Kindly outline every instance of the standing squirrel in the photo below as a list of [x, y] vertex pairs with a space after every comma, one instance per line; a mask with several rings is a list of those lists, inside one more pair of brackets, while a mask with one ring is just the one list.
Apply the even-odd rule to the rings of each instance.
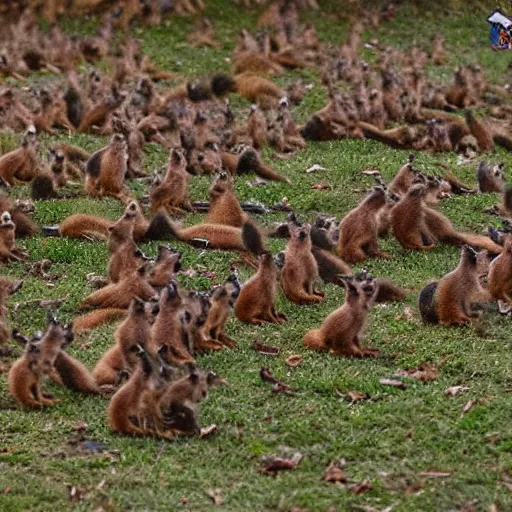
[[237, 198], [233, 190], [233, 178], [227, 172], [220, 172], [215, 177], [209, 190], [210, 202], [208, 214], [206, 219], [206, 223], [211, 224], [221, 224], [241, 228], [245, 222], [249, 221], [249, 216], [243, 211]]
[[11, 219], [11, 215], [5, 210], [0, 217], [0, 261], [7, 263], [10, 261], [22, 261], [28, 259], [28, 254], [16, 247], [15, 242], [15, 226]]
[[471, 310], [472, 303], [485, 301], [489, 300], [489, 292], [483, 289], [480, 282], [480, 276], [487, 271], [489, 263], [486, 251], [476, 252], [471, 246], [464, 246], [461, 251], [461, 256], [458, 266], [451, 272], [447, 274], [438, 282], [431, 283], [422, 289], [419, 296], [419, 307], [422, 318], [425, 323], [440, 323], [447, 326], [456, 325], [464, 325], [470, 323], [472, 318], [480, 316]]
[[507, 313], [511, 311], [512, 307], [512, 236], [508, 235], [505, 239], [503, 252], [491, 262], [489, 269], [488, 282], [488, 286], [489, 292], [494, 299], [498, 300], [499, 309], [501, 313]]
[[343, 279], [346, 291], [345, 303], [338, 309], [327, 316], [319, 329], [312, 329], [305, 334], [303, 341], [305, 346], [314, 350], [331, 350], [333, 354], [349, 357], [372, 357], [379, 354], [379, 350], [361, 347], [361, 340], [369, 309], [373, 303], [377, 292], [377, 286], [375, 280], [368, 274], [363, 281], [359, 282], [350, 276]]
[[119, 134], [115, 134], [108, 145], [93, 154], [87, 162], [86, 167], [85, 189], [88, 195], [93, 196], [102, 196], [106, 195], [118, 198], [122, 201], [126, 201], [127, 197], [124, 192], [124, 185], [127, 168], [127, 161], [128, 157], [126, 141], [124, 137]]
[[314, 286], [319, 276], [318, 269], [318, 265], [311, 251], [312, 247], [310, 235], [310, 225], [305, 225], [291, 230], [291, 236], [285, 251], [285, 262], [281, 274], [280, 282], [284, 293], [289, 300], [298, 304], [307, 304], [318, 303], [322, 301], [324, 297], [323, 292], [316, 291]]
[[159, 311], [159, 306], [150, 302], [146, 303], [138, 297], [134, 297], [131, 303], [126, 317], [116, 330], [115, 335], [115, 343], [111, 348], [106, 351], [97, 363], [93, 371], [94, 378], [99, 385], [115, 385], [119, 382], [120, 374], [124, 371], [130, 374], [132, 373], [137, 364], [138, 360], [133, 350], [138, 344], [144, 347], [148, 347], [151, 340], [151, 326], [155, 318]]
[[[57, 320], [54, 315], [50, 313], [48, 326], [41, 341], [27, 341], [24, 354], [12, 366], [9, 373], [9, 392], [19, 404], [28, 407], [41, 407], [54, 405], [57, 401], [50, 395], [41, 391], [41, 382], [43, 375], [50, 375], [54, 370], [54, 364], [61, 350], [65, 348], [73, 339], [72, 331]], [[15, 331], [14, 336], [20, 338]]]
[[389, 254], [382, 252], [378, 246], [378, 213], [385, 205], [387, 200], [385, 190], [381, 187], [376, 186], [372, 191], [359, 205], [348, 213], [341, 222], [339, 228], [339, 240], [337, 248], [338, 253], [342, 259], [348, 263], [356, 263], [364, 261], [370, 256], [389, 258]]
[[14, 282], [7, 278], [0, 275], [0, 347], [9, 341], [10, 332], [7, 326], [8, 307], [7, 305], [9, 297], [23, 286], [23, 281]]
[[19, 182], [29, 182], [36, 176], [37, 172], [38, 159], [37, 154], [39, 144], [36, 131], [34, 126], [29, 126], [23, 137], [21, 147], [5, 154], [0, 157], [0, 179], [10, 186], [12, 186]]
[[418, 171], [413, 168], [414, 154], [410, 154], [408, 157], [408, 161], [400, 168], [398, 172], [388, 186], [389, 191], [400, 196], [406, 194], [412, 185], [414, 180], [417, 175]]
[[157, 258], [155, 264], [149, 274], [148, 283], [157, 290], [160, 290], [166, 286], [170, 281], [174, 279], [175, 274], [181, 269], [181, 264], [180, 262], [182, 253], [176, 249], [161, 244], [158, 248]]

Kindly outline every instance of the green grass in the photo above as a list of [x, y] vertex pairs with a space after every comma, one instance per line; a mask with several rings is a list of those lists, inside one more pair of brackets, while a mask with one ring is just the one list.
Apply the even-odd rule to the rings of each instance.
[[[365, 505], [381, 510], [394, 504], [396, 511], [473, 510], [487, 510], [492, 503], [502, 511], [512, 509], [511, 491], [500, 483], [512, 469], [512, 396], [510, 320], [487, 311], [483, 337], [470, 328], [452, 329], [422, 326], [416, 306], [417, 293], [427, 281], [441, 276], [457, 264], [458, 249], [442, 246], [424, 254], [404, 250], [391, 238], [381, 244], [395, 256], [389, 261], [369, 261], [367, 267], [376, 275], [390, 277], [409, 291], [406, 303], [373, 307], [365, 342], [381, 349], [383, 356], [374, 360], [356, 361], [308, 352], [301, 346], [304, 331], [318, 326], [326, 315], [343, 303], [343, 290], [333, 285], [325, 286], [326, 300], [319, 306], [299, 307], [279, 297], [278, 308], [290, 318], [285, 326], [250, 327], [231, 319], [227, 331], [239, 343], [236, 350], [199, 356], [199, 364], [224, 376], [231, 385], [212, 393], [201, 407], [201, 424], [218, 424], [218, 434], [208, 440], [186, 439], [169, 442], [112, 436], [106, 425], [107, 399], [81, 396], [46, 383], [62, 402], [48, 411], [22, 411], [7, 393], [6, 374], [0, 375], [0, 510], [39, 510], [279, 510], [288, 511], [294, 506], [314, 511], [349, 510], [352, 505]], [[376, 165], [388, 180], [406, 159], [406, 154], [373, 142], [340, 141], [311, 144], [288, 161], [272, 160], [273, 167], [294, 181], [292, 185], [271, 183], [265, 187], [248, 188], [245, 176], [235, 183], [239, 198], [271, 205], [286, 196], [303, 218], [312, 219], [318, 211], [342, 217], [373, 183], [358, 171]], [[419, 14], [408, 6], [399, 8], [395, 19], [364, 38], [404, 47], [415, 42], [427, 50], [435, 31], [444, 31], [449, 59], [446, 65], [428, 72], [447, 82], [460, 62], [480, 62], [490, 78], [506, 80], [507, 54], [491, 52], [487, 44], [486, 10], [469, 7], [448, 16], [445, 9], [430, 8]], [[79, 302], [91, 291], [84, 276], [91, 272], [105, 274], [107, 259], [106, 245], [37, 237], [19, 243], [31, 254], [31, 262], [47, 257], [54, 262], [50, 272], [61, 276], [51, 287], [40, 278], [26, 276], [27, 264], [11, 264], [3, 270], [4, 275], [26, 278], [23, 290], [12, 298], [11, 305], [36, 298], [70, 297], [57, 311], [62, 318], [72, 320]], [[174, 17], [156, 29], [136, 28], [135, 35], [158, 65], [191, 77], [229, 68], [228, 58], [240, 27], [253, 27], [258, 13], [226, 6], [220, 0], [207, 10], [223, 46], [218, 50], [189, 48], [182, 40], [194, 20]], [[34, 217], [39, 224], [54, 224], [73, 212], [97, 213], [115, 219], [122, 211], [118, 201], [83, 199], [36, 203]], [[455, 197], [442, 205], [442, 209], [461, 229], [481, 231], [498, 221], [481, 213], [497, 200], [493, 195]], [[237, 254], [213, 252], [201, 253], [179, 243], [185, 268], [215, 270], [215, 282], [222, 282]], [[91, 367], [113, 340], [113, 325], [76, 338], [69, 351]], [[439, 379], [425, 384], [408, 379], [406, 391], [382, 386], [378, 381], [402, 369], [414, 368], [425, 361], [439, 367]], [[275, 478], [258, 473], [262, 456], [300, 451], [305, 456], [295, 471], [279, 473]], [[354, 484], [368, 478], [373, 489], [360, 495], [321, 479], [331, 460], [345, 458], [347, 479]], [[432, 173], [440, 162], [453, 168], [462, 179], [473, 184], [476, 164], [455, 168], [456, 155], [417, 154], [417, 166]], [[30, 333], [45, 326], [45, 312], [41, 308], [22, 308], [10, 311], [10, 325]], [[81, 455], [74, 453], [68, 440], [77, 434], [72, 427], [82, 420], [88, 424], [86, 438], [104, 443], [108, 453]], [[347, 22], [319, 12], [307, 18], [319, 27], [323, 39], [339, 44], [346, 32]], [[270, 387], [258, 378], [263, 365], [298, 391], [294, 396], [273, 395]], [[325, 102], [325, 90], [310, 90], [296, 113], [301, 120]], [[146, 169], [152, 171], [165, 163], [167, 153], [154, 144], [146, 147]], [[279, 356], [273, 358], [256, 353], [250, 347], [255, 338], [282, 348]], [[195, 177], [190, 191], [194, 200], [206, 200], [209, 177]], [[102, 146], [102, 138], [75, 135], [70, 141], [92, 151]], [[67, 20], [70, 31], [94, 32], [95, 20]], [[352, 405], [341, 395], [349, 391], [367, 392], [371, 399]], [[184, 285], [207, 290], [209, 279], [179, 277]], [[471, 389], [455, 397], [445, 397], [445, 388], [463, 384]], [[225, 504], [215, 506], [205, 490], [219, 487]], [[283, 363], [291, 354], [303, 355], [303, 363], [293, 370]], [[512, 165], [511, 155], [499, 151], [488, 158]], [[72, 504], [68, 495], [68, 487], [81, 488], [81, 499]], [[421, 477], [424, 471], [450, 472], [449, 478]], [[305, 170], [317, 162], [329, 170], [307, 175]], [[264, 225], [283, 218], [282, 214], [256, 218]], [[310, 190], [318, 181], [332, 185], [332, 191]], [[11, 190], [12, 197], [26, 197], [27, 187]], [[461, 409], [472, 399], [477, 404], [464, 416]], [[319, 84], [318, 75], [308, 71], [305, 80]], [[273, 252], [283, 248], [283, 241], [270, 241]], [[148, 244], [142, 250], [155, 255], [157, 244]], [[185, 223], [197, 222], [202, 216], [190, 216]], [[139, 186], [131, 185], [139, 196], [143, 191]], [[242, 267], [242, 279], [252, 272]], [[6, 146], [17, 142], [5, 139]]]

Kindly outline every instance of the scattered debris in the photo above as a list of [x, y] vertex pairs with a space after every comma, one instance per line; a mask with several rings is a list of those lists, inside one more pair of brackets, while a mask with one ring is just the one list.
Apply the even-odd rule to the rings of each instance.
[[462, 411], [461, 417], [462, 416], [463, 416], [469, 412], [474, 406], [477, 402], [476, 400], [471, 400], [467, 402]]
[[224, 502], [224, 500], [221, 494], [222, 490], [222, 489], [217, 488], [215, 489], [207, 489], [205, 492], [207, 496], [211, 498], [214, 504], [218, 506], [222, 505]]
[[299, 366], [302, 362], [304, 358], [300, 355], [291, 355], [286, 359], [285, 364], [290, 367], [295, 367]]
[[351, 488], [351, 492], [357, 495], [361, 494], [368, 491], [372, 489], [372, 486], [370, 480], [366, 479], [361, 482], [355, 485], [355, 486]]
[[306, 170], [306, 173], [311, 173], [319, 171], [327, 171], [328, 169], [318, 164], [314, 164]]
[[323, 476], [323, 480], [332, 483], [347, 483], [347, 479], [344, 470], [342, 469], [346, 464], [346, 460], [342, 459], [332, 461], [325, 471]]
[[210, 425], [211, 426], [201, 428], [200, 435], [199, 437], [203, 439], [207, 438], [212, 436], [218, 432], [218, 426], [214, 424]]
[[270, 355], [274, 356], [279, 354], [280, 353], [280, 349], [281, 348], [268, 345], [266, 345], [262, 342], [259, 340], [255, 340], [252, 345], [252, 349], [258, 352], [266, 355]]
[[260, 376], [263, 381], [268, 382], [274, 384], [272, 389], [273, 393], [290, 393], [293, 391], [292, 388], [275, 377], [272, 374], [269, 369], [265, 368], [261, 368], [260, 372]]
[[267, 181], [261, 178], [257, 177], [251, 181], [247, 181], [246, 184], [249, 188], [251, 188], [261, 186], [265, 186], [269, 183]]
[[469, 390], [470, 388], [466, 386], [458, 385], [459, 386], [455, 386], [447, 388], [444, 392], [446, 396], [455, 396], [460, 393]]
[[72, 430], [79, 432], [81, 432], [87, 430], [88, 426], [88, 424], [84, 421], [78, 421], [77, 423], [72, 426]]
[[357, 403], [357, 402], [370, 399], [370, 395], [367, 393], [356, 391], [350, 391], [345, 394], [347, 395], [342, 395], [349, 399], [352, 403]]
[[394, 387], [400, 389], [406, 389], [407, 385], [403, 382], [399, 380], [386, 378], [381, 378], [379, 382], [380, 382], [381, 385]]
[[268, 456], [264, 458], [262, 467], [260, 467], [259, 471], [264, 474], [275, 476], [277, 472], [285, 470], [293, 470], [299, 464], [302, 459], [302, 454], [296, 453], [293, 457], [289, 459], [285, 459], [274, 456]]
[[436, 380], [438, 376], [438, 370], [434, 367], [428, 363], [422, 363], [419, 367], [415, 369], [405, 370], [399, 370], [393, 375], [399, 377], [407, 377], [417, 379], [423, 382], [427, 382], [429, 381]]
[[446, 478], [450, 477], [452, 473], [450, 472], [449, 472], [428, 471], [424, 472], [421, 472], [417, 475], [421, 477], [432, 478]]
[[331, 190], [333, 189], [331, 185], [320, 183], [319, 183], [311, 186], [311, 189], [318, 190]]
[[49, 309], [57, 308], [69, 298], [69, 294], [64, 297], [55, 299], [34, 299], [19, 303], [15, 303], [12, 307], [13, 312], [16, 312], [18, 309], [26, 307], [35, 307], [33, 306]]

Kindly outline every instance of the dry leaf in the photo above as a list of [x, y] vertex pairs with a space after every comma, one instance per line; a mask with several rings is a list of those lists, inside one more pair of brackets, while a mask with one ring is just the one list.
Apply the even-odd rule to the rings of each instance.
[[406, 487], [403, 491], [405, 495], [417, 495], [421, 493], [423, 491], [424, 487], [424, 483], [421, 481], [417, 481]]
[[292, 355], [286, 359], [285, 364], [290, 367], [295, 367], [299, 366], [302, 362], [304, 358], [300, 355]]
[[311, 186], [311, 189], [318, 190], [332, 190], [332, 186], [331, 186], [327, 184], [319, 183]]
[[361, 494], [368, 491], [372, 489], [372, 486], [370, 480], [366, 479], [354, 486], [351, 490], [351, 492], [357, 495]]
[[68, 496], [71, 502], [75, 503], [79, 501], [81, 499], [82, 495], [85, 491], [85, 490], [86, 489], [68, 485]]
[[476, 400], [471, 400], [467, 402], [462, 411], [462, 415], [464, 415], [470, 411], [476, 403]]
[[268, 345], [266, 345], [259, 340], [255, 340], [252, 345], [252, 349], [260, 353], [267, 355], [277, 355], [280, 353], [280, 349], [281, 348]]
[[312, 173], [318, 171], [326, 171], [328, 170], [324, 167], [318, 164], [314, 164], [306, 170], [306, 173]]
[[218, 430], [217, 425], [213, 424], [207, 427], [201, 428], [200, 434], [200, 438], [206, 438], [210, 437], [215, 434]]
[[431, 471], [427, 471], [425, 472], [421, 472], [417, 475], [421, 477], [438, 478], [445, 478], [450, 477], [452, 473], [450, 472], [443, 472]]
[[278, 472], [284, 470], [292, 470], [298, 465], [302, 458], [302, 456], [300, 453], [296, 453], [291, 459], [286, 459], [280, 458], [273, 456], [266, 458], [263, 466], [259, 470], [261, 473], [274, 476]]
[[207, 495], [207, 496], [211, 498], [214, 504], [219, 506], [223, 504], [224, 502], [223, 498], [221, 495], [222, 490], [218, 488], [216, 489], [208, 489], [205, 491]]
[[469, 387], [458, 385], [460, 386], [455, 386], [447, 388], [444, 392], [446, 396], [454, 396], [464, 391], [470, 390], [469, 389]]
[[398, 380], [385, 378], [381, 378], [380, 380], [380, 384], [387, 386], [395, 387], [399, 389], [406, 389], [407, 385], [403, 382]]
[[260, 372], [260, 376], [263, 381], [268, 382], [274, 384], [272, 390], [275, 394], [283, 392], [286, 393], [290, 393], [293, 389], [272, 375], [272, 373], [266, 368], [261, 368]]
[[394, 375], [396, 376], [414, 378], [424, 382], [432, 381], [437, 379], [438, 375], [438, 370], [434, 367], [427, 363], [422, 363], [417, 369], [403, 370], [398, 370]]
[[258, 186], [265, 186], [267, 185], [267, 181], [264, 180], [264, 179], [257, 177], [255, 179], [251, 181], [247, 181], [246, 184], [249, 188], [252, 188]]
[[369, 399], [371, 397], [366, 393], [365, 393], [357, 391], [350, 391], [346, 393], [346, 395], [351, 401], [351, 403], [356, 403], [360, 401]]
[[340, 463], [343, 461], [333, 461], [326, 469], [324, 473], [323, 480], [329, 482], [335, 483], [337, 482], [346, 483], [347, 481], [344, 470], [340, 467], [345, 464]]

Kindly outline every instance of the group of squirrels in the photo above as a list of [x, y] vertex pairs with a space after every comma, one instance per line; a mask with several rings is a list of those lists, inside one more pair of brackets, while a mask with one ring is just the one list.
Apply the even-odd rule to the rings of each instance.
[[[287, 323], [287, 317], [275, 308], [278, 291], [301, 308], [325, 300], [317, 282], [334, 283], [345, 288], [344, 304], [327, 316], [321, 325], [302, 334], [305, 347], [347, 357], [375, 357], [380, 350], [364, 346], [364, 332], [373, 303], [405, 300], [406, 292], [390, 280], [350, 268], [372, 258], [392, 258], [379, 247], [379, 239], [393, 234], [404, 249], [428, 251], [441, 242], [461, 247], [460, 263], [453, 271], [420, 290], [419, 309], [423, 322], [449, 326], [467, 324], [482, 314], [478, 305], [496, 300], [501, 314], [512, 312], [512, 192], [506, 185], [503, 165], [479, 161], [476, 171], [477, 190], [470, 188], [448, 171], [442, 176], [419, 171], [412, 153], [388, 184], [377, 169], [362, 170], [378, 182], [342, 220], [320, 214], [310, 224], [291, 211], [283, 222], [266, 229], [249, 215], [259, 205], [239, 204], [234, 182], [250, 172], [265, 180], [292, 183], [263, 160], [260, 149], [271, 146], [277, 158], [288, 158], [310, 141], [367, 137], [400, 149], [461, 152], [466, 159], [500, 145], [509, 150], [507, 90], [488, 83], [478, 65], [458, 68], [452, 85], [444, 88], [423, 78], [424, 63], [444, 63], [443, 37], [436, 37], [430, 55], [414, 47], [404, 53], [372, 43], [380, 57], [371, 65], [358, 58], [364, 29], [384, 23], [389, 12], [376, 11], [353, 24], [344, 45], [334, 47], [320, 41], [313, 26], [300, 23], [300, 9], [315, 8], [316, 1], [278, 0], [270, 3], [260, 17], [257, 35], [241, 29], [232, 59], [233, 74], [221, 73], [165, 88], [159, 81], [179, 78], [156, 67], [129, 35], [133, 23], [159, 23], [161, 2], [123, 2], [107, 11], [97, 36], [71, 37], [53, 22], [48, 33], [40, 32], [35, 11], [16, 1], [19, 8], [0, 13], [11, 22], [0, 43], [0, 73], [22, 82], [34, 71], [65, 75], [67, 82], [44, 88], [3, 87], [0, 91], [0, 125], [23, 134], [19, 148], [1, 152], [0, 179], [6, 190], [30, 182], [32, 201], [63, 201], [72, 196], [115, 197], [126, 207], [118, 221], [80, 213], [63, 218], [58, 226], [36, 226], [24, 208], [28, 201], [12, 201], [7, 193], [0, 196], [0, 260], [5, 264], [29, 260], [16, 241], [37, 235], [66, 237], [108, 245], [108, 280], [83, 300], [71, 325], [63, 325], [52, 311], [45, 332], [28, 336], [8, 328], [8, 300], [20, 284], [0, 277], [0, 346], [11, 338], [25, 348], [22, 355], [11, 367], [8, 380], [10, 394], [22, 406], [32, 408], [52, 406], [59, 400], [41, 388], [45, 377], [76, 392], [111, 396], [106, 419], [111, 430], [120, 434], [173, 438], [177, 435], [202, 435], [198, 405], [212, 389], [228, 383], [220, 376], [197, 367], [198, 352], [237, 348], [225, 330], [231, 311], [239, 321], [255, 325]], [[187, 243], [201, 250], [235, 251], [255, 273], [241, 285], [235, 265], [228, 279], [207, 292], [184, 289], [179, 283], [181, 251], [169, 245], [160, 245], [155, 259], [148, 258], [138, 245], [150, 241]], [[436, 206], [453, 194], [498, 193], [503, 200], [489, 212], [503, 217], [503, 229], [490, 228], [488, 235], [460, 232]], [[309, 66], [318, 68], [329, 95], [328, 104], [300, 127], [293, 121], [292, 106], [300, 102], [307, 90], [299, 80], [283, 91], [269, 77]], [[109, 322], [118, 322], [113, 343], [91, 370], [65, 350], [76, 335]], [[45, 159], [40, 156], [40, 133], [56, 134], [56, 129], [110, 136], [107, 145], [93, 153], [63, 142], [50, 145]], [[195, 210], [188, 186], [197, 174], [211, 174], [207, 217], [201, 222], [185, 228], [175, 219]], [[144, 169], [144, 148], [147, 143], [160, 144], [169, 151], [165, 172], [148, 175]], [[188, 42], [215, 47], [215, 33], [209, 20], [200, 19]], [[252, 103], [246, 120], [238, 119], [229, 102], [229, 94], [236, 94]], [[79, 77], [78, 63], [110, 62], [110, 73], [93, 69]], [[266, 237], [287, 238], [285, 250], [273, 255], [266, 247]], [[146, 196], [137, 199], [131, 195], [127, 180], [149, 183]], [[51, 20], [59, 14], [59, 1], [51, 1], [42, 12]], [[475, 116], [472, 108], [491, 104], [486, 121]], [[186, 11], [201, 10], [201, 2], [175, 2]], [[126, 35], [118, 47], [112, 43], [117, 29]]]

